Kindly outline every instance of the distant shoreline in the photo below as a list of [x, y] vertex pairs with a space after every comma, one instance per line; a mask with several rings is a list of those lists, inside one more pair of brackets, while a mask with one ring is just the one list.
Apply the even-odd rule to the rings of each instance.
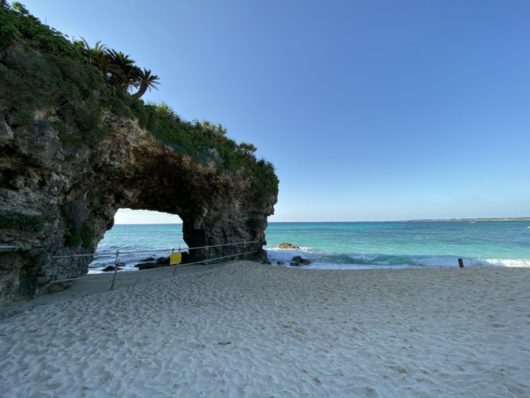
[[530, 221], [530, 217], [520, 217], [516, 218], [473, 218], [451, 219], [430, 219], [408, 220], [404, 220], [407, 222], [472, 222], [470, 221], [479, 222], [516, 222], [520, 221], [522, 222], [526, 222]]

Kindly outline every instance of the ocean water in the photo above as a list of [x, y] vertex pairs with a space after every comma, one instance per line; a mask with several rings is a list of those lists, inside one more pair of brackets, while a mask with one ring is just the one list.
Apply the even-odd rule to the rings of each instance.
[[[530, 222], [497, 222], [431, 221], [429, 222], [370, 222], [348, 223], [284, 223], [272, 224], [268, 230], [267, 236], [270, 258], [275, 260], [286, 261], [296, 254], [301, 255], [314, 261], [310, 268], [373, 268], [428, 267], [456, 267], [458, 258], [463, 258], [466, 266], [530, 266]], [[281, 250], [276, 247], [282, 242], [288, 242], [296, 244], [301, 247], [300, 251]]]
[[[313, 263], [303, 268], [329, 269], [440, 267], [457, 267], [457, 258], [463, 258], [465, 266], [480, 267], [489, 266], [530, 267], [530, 222], [502, 222], [428, 221], [422, 222], [386, 222], [270, 223], [266, 232], [268, 254], [273, 263], [282, 262], [287, 266], [290, 259], [297, 254], [310, 259]], [[108, 231], [98, 247], [97, 254], [114, 253], [118, 248], [123, 254], [119, 256], [126, 270], [134, 270], [134, 264], [147, 257], [167, 256], [173, 248], [186, 247], [182, 234], [182, 226], [178, 224], [152, 225], [116, 225]], [[94, 273], [114, 261], [112, 257], [97, 258], [90, 266]], [[300, 250], [282, 250], [277, 247], [282, 241], [299, 245]], [[139, 254], [128, 254], [127, 251], [146, 251]], [[157, 253], [156, 249], [166, 249]]]
[[104, 237], [100, 242], [96, 251], [96, 257], [93, 262], [89, 265], [89, 272], [94, 273], [100, 272], [103, 267], [114, 264], [116, 250], [120, 250], [120, 264], [124, 271], [129, 271], [138, 270], [133, 266], [137, 263], [150, 258], [167, 257], [172, 250], [187, 247], [183, 239], [182, 224], [160, 224], [140, 225], [118, 224], [106, 232]]

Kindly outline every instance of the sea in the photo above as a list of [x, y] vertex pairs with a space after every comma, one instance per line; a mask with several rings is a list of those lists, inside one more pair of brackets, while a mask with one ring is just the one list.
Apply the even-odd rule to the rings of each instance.
[[[530, 221], [409, 221], [401, 222], [270, 222], [266, 231], [268, 259], [275, 265], [288, 266], [292, 257], [298, 255], [311, 260], [311, 264], [300, 267], [307, 269], [369, 269], [394, 268], [457, 267], [458, 258], [462, 258], [466, 267], [530, 267]], [[180, 224], [126, 225], [116, 225], [105, 234], [96, 251], [96, 257], [89, 267], [91, 273], [101, 272], [102, 268], [113, 263], [116, 250], [120, 251], [120, 264], [125, 272], [136, 270], [134, 265], [144, 260], [168, 256], [171, 251], [186, 248]], [[279, 249], [280, 243], [292, 243], [300, 248], [295, 250]]]

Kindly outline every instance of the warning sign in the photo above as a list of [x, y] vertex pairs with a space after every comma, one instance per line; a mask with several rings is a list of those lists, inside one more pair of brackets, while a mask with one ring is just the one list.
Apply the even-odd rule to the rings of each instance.
[[170, 254], [169, 261], [170, 259], [170, 265], [176, 265], [181, 264], [182, 260], [182, 253], [178, 252], [177, 252]]

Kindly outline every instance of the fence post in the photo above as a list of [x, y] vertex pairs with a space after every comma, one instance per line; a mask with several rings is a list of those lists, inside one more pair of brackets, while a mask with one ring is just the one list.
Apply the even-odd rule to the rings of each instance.
[[[174, 277], [176, 275], [177, 265], [176, 263], [174, 266], [173, 274], [172, 272], [172, 277]], [[180, 244], [179, 247], [178, 251], [180, 252]], [[173, 248], [172, 251], [172, 255], [174, 251], [174, 250]], [[170, 261], [171, 263], [171, 260]]]
[[118, 248], [116, 252], [115, 265], [114, 272], [111, 285], [110, 290], [113, 290], [117, 273], [119, 262], [119, 250]]

